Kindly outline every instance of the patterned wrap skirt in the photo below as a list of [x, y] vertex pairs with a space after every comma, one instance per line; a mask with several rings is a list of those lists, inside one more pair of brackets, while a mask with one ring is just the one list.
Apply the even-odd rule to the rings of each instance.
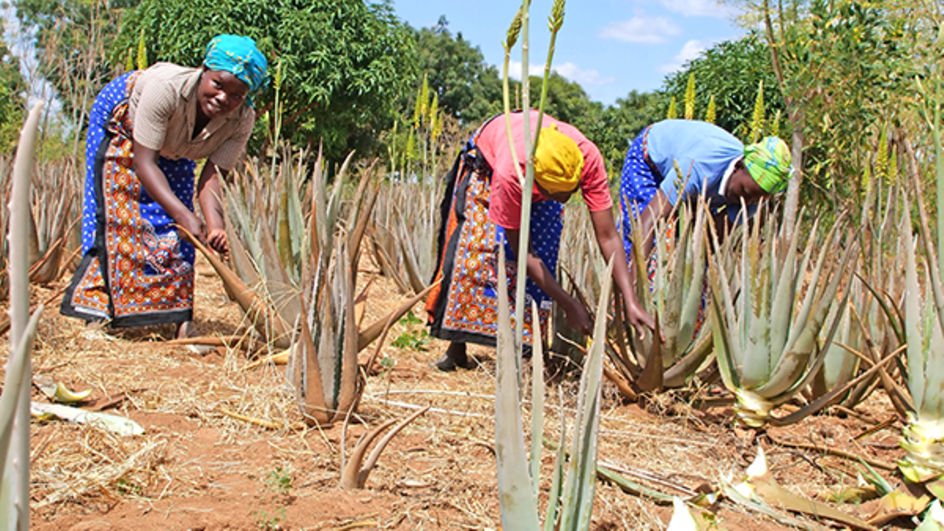
[[639, 217], [655, 196], [663, 179], [661, 175], [648, 158], [647, 147], [647, 137], [649, 129], [647, 126], [632, 142], [628, 151], [622, 168], [620, 180], [620, 203], [621, 211], [620, 231], [622, 235], [625, 253], [628, 261], [632, 256], [632, 221]]
[[[132, 167], [132, 125], [128, 110], [128, 100], [138, 73], [130, 72], [112, 80], [97, 96], [90, 111], [86, 150], [86, 177], [84, 191], [82, 235], [83, 258], [62, 300], [61, 313], [91, 321], [109, 321], [113, 327], [141, 326], [192, 320], [194, 247], [182, 240], [173, 226], [173, 220], [142, 186]], [[158, 163], [175, 195], [192, 211], [195, 163], [187, 159], [170, 160], [160, 157]]]
[[[504, 230], [489, 221], [490, 171], [484, 161], [476, 159], [474, 148], [461, 154], [446, 177], [448, 183], [440, 209], [441, 219], [437, 253], [438, 261], [433, 281], [443, 281], [428, 296], [426, 307], [431, 335], [442, 339], [494, 346], [496, 342], [498, 309], [498, 245], [504, 242], [509, 299], [511, 306], [511, 325], [513, 329], [517, 313], [514, 307], [516, 274], [515, 257], [506, 239]], [[555, 201], [533, 202], [530, 232], [532, 252], [540, 258], [551, 272], [555, 274], [563, 224], [563, 205]], [[528, 278], [526, 285], [525, 343], [531, 344], [532, 323], [531, 300], [538, 304], [541, 330], [545, 330], [553, 300]]]

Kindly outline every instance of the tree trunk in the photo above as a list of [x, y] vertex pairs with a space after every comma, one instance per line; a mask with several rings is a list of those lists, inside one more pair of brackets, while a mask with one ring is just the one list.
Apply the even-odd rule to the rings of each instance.
[[804, 122], [802, 110], [798, 108], [789, 111], [790, 120], [792, 129], [792, 140], [791, 151], [794, 173], [789, 182], [785, 200], [783, 224], [789, 239], [794, 228], [799, 204], [799, 193], [803, 178], [803, 149], [804, 139], [803, 128]]

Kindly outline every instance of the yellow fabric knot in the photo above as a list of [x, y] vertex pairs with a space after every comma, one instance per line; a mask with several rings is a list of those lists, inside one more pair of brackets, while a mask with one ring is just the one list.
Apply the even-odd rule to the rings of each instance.
[[535, 178], [542, 189], [552, 194], [576, 191], [584, 165], [584, 157], [577, 144], [573, 139], [558, 130], [557, 123], [542, 129], [540, 133], [534, 160]]

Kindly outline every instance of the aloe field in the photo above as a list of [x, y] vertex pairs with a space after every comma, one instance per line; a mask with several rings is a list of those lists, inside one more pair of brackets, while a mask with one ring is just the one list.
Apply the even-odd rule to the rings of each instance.
[[[77, 530], [146, 529], [442, 529], [571, 530], [944, 529], [944, 46], [944, 7], [935, 0], [737, 1], [748, 37], [719, 44], [689, 62], [653, 93], [632, 94], [607, 107], [591, 101], [554, 71], [576, 2], [524, 2], [494, 35], [504, 48], [504, 64], [486, 68], [480, 52], [444, 27], [416, 30], [395, 18], [390, 3], [246, 1], [217, 6], [177, 0], [20, 2], [10, 6], [39, 56], [35, 74], [55, 88], [50, 98], [26, 97], [29, 81], [0, 63], [0, 186], [4, 205], [0, 212], [0, 332], [9, 344], [0, 371], [0, 529]], [[496, 286], [497, 310], [496, 346], [469, 345], [470, 369], [442, 373], [435, 365], [450, 343], [430, 336], [424, 302], [435, 289], [445, 176], [467, 138], [489, 115], [505, 121], [519, 107], [571, 121], [599, 144], [618, 212], [619, 169], [628, 143], [647, 124], [666, 118], [714, 122], [747, 143], [775, 134], [790, 145], [794, 169], [787, 191], [762, 199], [755, 215], [722, 228], [703, 197], [679, 203], [647, 233], [633, 224], [631, 270], [638, 299], [656, 320], [648, 334], [632, 326], [613, 278], [614, 263], [597, 246], [591, 214], [578, 197], [566, 203], [557, 279], [592, 319], [592, 331], [582, 335], [555, 307], [540, 340], [526, 347], [521, 313], [540, 311], [525, 298], [526, 253], [513, 258], [495, 244]], [[192, 337], [177, 339], [172, 324], [121, 329], [62, 316], [57, 310], [81, 257], [85, 125], [94, 93], [114, 75], [164, 61], [194, 64], [207, 38], [222, 30], [250, 33], [270, 57], [270, 80], [255, 99], [256, 125], [245, 157], [221, 185], [229, 252], [222, 256], [180, 227], [196, 249]], [[538, 137], [527, 137], [518, 179], [525, 191], [533, 188]], [[528, 248], [532, 195], [522, 194], [519, 248]], [[514, 78], [512, 64], [542, 64], [539, 74]], [[227, 27], [203, 27], [206, 12], [225, 13]], [[540, 32], [548, 47], [528, 45]]]

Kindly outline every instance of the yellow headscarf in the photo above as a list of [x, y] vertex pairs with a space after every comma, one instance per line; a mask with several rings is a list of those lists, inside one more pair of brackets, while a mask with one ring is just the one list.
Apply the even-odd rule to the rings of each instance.
[[540, 187], [551, 194], [563, 192], [573, 192], [578, 186], [584, 163], [583, 155], [575, 141], [571, 138], [558, 130], [557, 123], [541, 130], [534, 161], [535, 173], [535, 178]]

